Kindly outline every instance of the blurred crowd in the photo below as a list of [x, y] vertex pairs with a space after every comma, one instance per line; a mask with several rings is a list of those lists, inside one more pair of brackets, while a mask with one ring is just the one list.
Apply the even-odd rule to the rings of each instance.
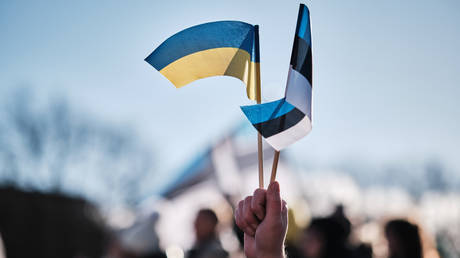
[[[344, 207], [339, 205], [331, 215], [324, 217], [318, 217], [312, 218], [308, 226], [298, 232], [295, 236], [289, 233], [285, 245], [287, 257], [292, 258], [369, 258], [374, 257], [371, 245], [367, 243], [355, 242], [351, 241], [351, 234], [354, 228], [344, 213]], [[210, 209], [201, 209], [197, 214], [194, 222], [195, 238], [194, 246], [183, 254], [175, 255], [174, 253], [167, 256], [160, 248], [149, 253], [139, 254], [132, 253], [117, 246], [114, 248], [117, 242], [112, 242], [111, 250], [108, 254], [108, 257], [132, 257], [147, 258], [174, 257], [197, 258], [219, 258], [231, 257], [230, 253], [224, 249], [219, 238], [218, 227], [218, 219], [216, 213]], [[384, 226], [385, 237], [387, 241], [387, 258], [423, 258], [422, 244], [418, 226], [404, 219], [391, 219]], [[233, 229], [236, 236], [239, 240], [241, 251], [231, 255], [235, 257], [242, 257], [243, 239], [243, 233], [236, 225]]]
[[[138, 224], [123, 230], [113, 230], [97, 217], [94, 207], [82, 200], [64, 196], [36, 193], [27, 193], [12, 189], [3, 189], [0, 205], [5, 208], [0, 214], [0, 228], [3, 250], [3, 257], [96, 257], [119, 258], [207, 258], [244, 257], [243, 248], [244, 237], [234, 220], [227, 225], [239, 246], [236, 250], [226, 250], [220, 238], [223, 228], [215, 211], [209, 208], [202, 208], [196, 214], [193, 225], [194, 233], [194, 244], [187, 250], [170, 248], [164, 252], [156, 230], [156, 223], [159, 218], [158, 212], [149, 216], [149, 223]], [[289, 213], [289, 225], [285, 245], [287, 258], [330, 258], [334, 257], [353, 258], [365, 258], [376, 257], [371, 244], [355, 240], [353, 225], [345, 214], [345, 207], [339, 204], [329, 216], [311, 218], [306, 227], [299, 228], [290, 209]], [[417, 225], [404, 219], [390, 219], [384, 224], [382, 230], [386, 239], [387, 253], [386, 257], [394, 258], [440, 257], [424, 255], [421, 234]], [[175, 234], [182, 234], [178, 228]]]

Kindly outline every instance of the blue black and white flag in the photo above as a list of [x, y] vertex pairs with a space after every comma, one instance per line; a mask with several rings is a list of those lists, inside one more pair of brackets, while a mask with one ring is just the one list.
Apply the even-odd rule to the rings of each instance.
[[244, 113], [253, 125], [272, 147], [278, 151], [284, 148], [305, 136], [311, 131], [312, 127], [311, 103], [312, 101], [312, 62], [311, 35], [309, 11], [305, 5], [301, 3], [298, 17], [296, 31], [285, 93], [285, 97], [279, 100], [262, 104], [241, 107]]

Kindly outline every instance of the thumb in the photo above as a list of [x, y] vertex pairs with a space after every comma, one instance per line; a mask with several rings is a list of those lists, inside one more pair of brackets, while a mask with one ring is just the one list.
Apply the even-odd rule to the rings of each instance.
[[267, 190], [266, 201], [266, 217], [269, 218], [277, 219], [281, 217], [281, 205], [280, 188], [279, 183], [275, 181], [270, 184]]

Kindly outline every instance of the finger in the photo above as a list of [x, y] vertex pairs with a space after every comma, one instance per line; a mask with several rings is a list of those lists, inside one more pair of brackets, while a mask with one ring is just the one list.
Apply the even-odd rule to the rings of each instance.
[[267, 197], [266, 204], [266, 217], [269, 217], [275, 219], [279, 219], [281, 216], [281, 204], [280, 190], [279, 183], [275, 181], [275, 182], [270, 183], [269, 188], [268, 186], [267, 194], [266, 199]]
[[254, 229], [251, 228], [245, 220], [244, 217], [244, 201], [240, 201], [238, 205], [238, 207], [236, 217], [236, 221], [235, 221], [237, 225], [242, 231], [251, 236], [254, 236], [255, 232]]
[[266, 194], [266, 190], [261, 188], [259, 188], [254, 191], [254, 192], [251, 204], [251, 207], [253, 212], [259, 220], [260, 221], [262, 221], [264, 219], [265, 215], [265, 210]]
[[242, 201], [240, 201], [237, 206], [237, 209], [236, 207], [234, 214], [235, 212], [235, 222], [240, 229], [241, 229], [241, 207], [240, 207], [242, 203]]
[[242, 217], [242, 212], [244, 204], [244, 201], [240, 201], [238, 204], [238, 207], [235, 212], [235, 222], [240, 229], [242, 230], [247, 226], [244, 222], [243, 215]]
[[288, 209], [287, 204], [283, 199], [282, 201], [281, 216], [282, 222], [283, 222], [285, 226], [286, 225], [288, 224]]
[[259, 223], [253, 212], [251, 206], [252, 198], [253, 197], [249, 196], [245, 198], [244, 203], [243, 217], [245, 221], [254, 231], [255, 232]]
[[239, 216], [240, 218], [239, 212], [240, 214], [239, 202], [238, 204], [234, 211], [234, 219], [236, 224], [238, 225], [238, 220], [240, 219]]

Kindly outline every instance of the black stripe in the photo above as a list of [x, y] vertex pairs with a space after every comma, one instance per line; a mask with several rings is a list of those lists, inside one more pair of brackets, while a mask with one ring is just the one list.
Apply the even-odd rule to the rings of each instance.
[[[254, 50], [255, 54], [254, 58], [254, 62], [260, 63], [260, 54], [259, 37], [259, 27], [258, 25], [254, 25]], [[253, 54], [251, 53], [250, 53], [251, 55]]]
[[295, 34], [296, 36], [299, 35], [299, 31], [302, 19], [303, 10], [305, 5], [304, 4], [300, 4], [299, 9], [297, 21]]
[[294, 67], [292, 68], [305, 76], [312, 86], [312, 59], [311, 46], [307, 44], [307, 42], [300, 37], [296, 36], [294, 40], [294, 44], [292, 53], [291, 58], [291, 65]]
[[295, 108], [284, 115], [268, 121], [259, 123], [253, 126], [261, 133], [263, 137], [267, 138], [271, 136], [279, 133], [295, 125], [305, 117], [305, 114], [296, 108]]

